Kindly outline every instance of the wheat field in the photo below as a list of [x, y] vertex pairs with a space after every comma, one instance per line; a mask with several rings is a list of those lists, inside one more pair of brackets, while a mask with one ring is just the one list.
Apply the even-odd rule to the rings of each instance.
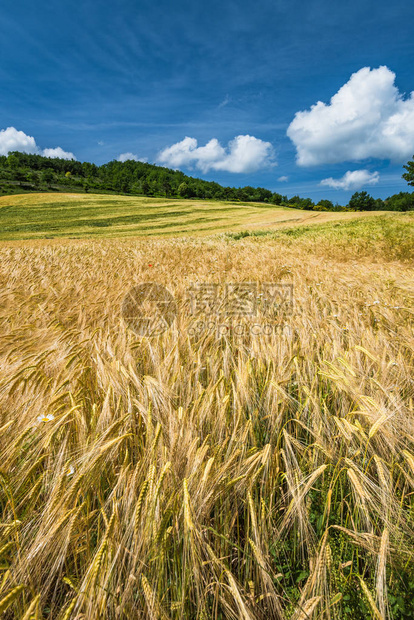
[[203, 236], [226, 231], [233, 232], [248, 230], [255, 231], [263, 229], [267, 231], [296, 225], [300, 226], [336, 222], [351, 222], [356, 219], [377, 217], [384, 212], [314, 212], [262, 203], [153, 198], [135, 196], [35, 193], [0, 197], [0, 240], [69, 238], [148, 237], [176, 237], [180, 235]]
[[[414, 530], [413, 241], [404, 228], [394, 237], [381, 224], [383, 234], [341, 236], [338, 229], [319, 237], [232, 237], [4, 242], [0, 245], [0, 615], [8, 619], [159, 619], [220, 620], [410, 618], [414, 616], [413, 534]], [[225, 317], [197, 317], [188, 304], [188, 291], [195, 283], [265, 283], [293, 285], [293, 307], [282, 307], [270, 316], [258, 301], [254, 332], [248, 318]], [[121, 315], [122, 301], [132, 287], [143, 282], [166, 285], [178, 304], [176, 321], [160, 335], [139, 337], [128, 328]]]

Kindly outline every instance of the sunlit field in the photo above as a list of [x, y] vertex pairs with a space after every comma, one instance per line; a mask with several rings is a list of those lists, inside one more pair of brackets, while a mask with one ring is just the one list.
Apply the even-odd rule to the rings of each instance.
[[[243, 218], [235, 229], [230, 210], [227, 228], [217, 224], [221, 234], [199, 237], [5, 241], [0, 244], [0, 615], [6, 619], [224, 620], [414, 618], [414, 383], [413, 278], [414, 218], [407, 214], [363, 218], [319, 226], [287, 226], [273, 230], [256, 216], [254, 228]], [[120, 313], [124, 297], [133, 286], [147, 282], [165, 285], [177, 301], [176, 319], [164, 333], [140, 337], [128, 328]], [[254, 316], [199, 311], [189, 302], [196, 285], [249, 283], [256, 295]], [[293, 305], [265, 306], [262, 291], [265, 284], [293, 285]], [[33, 235], [33, 231], [1, 229], [2, 238]], [[38, 236], [60, 234], [39, 226]], [[270, 217], [270, 207], [251, 207]], [[296, 212], [302, 219], [316, 214]]]
[[128, 237], [177, 236], [187, 234], [194, 236], [204, 236], [219, 232], [249, 230], [253, 231], [278, 229], [296, 225], [309, 225], [337, 221], [347, 222], [358, 218], [377, 216], [384, 212], [341, 212], [337, 213], [305, 211], [261, 203], [222, 202], [210, 200], [191, 200], [99, 195], [88, 195], [39, 193], [0, 197], [0, 240], [27, 239]]

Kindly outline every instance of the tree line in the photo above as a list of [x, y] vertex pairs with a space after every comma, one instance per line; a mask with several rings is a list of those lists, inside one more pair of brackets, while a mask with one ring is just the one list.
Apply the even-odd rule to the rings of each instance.
[[[5, 156], [0, 156], [0, 195], [38, 191], [107, 193], [156, 197], [206, 199], [248, 202], [261, 202], [314, 211], [373, 210], [407, 211], [414, 209], [414, 192], [401, 192], [385, 199], [375, 199], [366, 192], [355, 192], [347, 205], [343, 206], [326, 199], [322, 199], [316, 203], [312, 199], [296, 196], [291, 197], [259, 187], [225, 187], [215, 182], [207, 181], [189, 176], [180, 171], [132, 160], [121, 162], [115, 160], [99, 166], [92, 163], [46, 157], [35, 154], [28, 154], [14, 151]], [[405, 167], [406, 171], [402, 176], [410, 185], [414, 185], [414, 161], [409, 161]]]

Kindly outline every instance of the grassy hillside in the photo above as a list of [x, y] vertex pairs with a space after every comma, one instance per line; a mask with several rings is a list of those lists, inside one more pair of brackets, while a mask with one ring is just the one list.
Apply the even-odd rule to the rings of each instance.
[[[204, 220], [197, 223], [196, 205], [184, 203], [171, 218], [171, 234], [192, 225], [201, 233], [241, 226], [236, 214], [243, 213], [257, 234], [243, 232], [204, 237], [5, 241], [0, 243], [0, 611], [6, 620], [29, 618], [68, 620], [83, 618], [219, 620], [362, 620], [369, 618], [407, 620], [414, 617], [413, 537], [414, 533], [414, 356], [413, 219], [410, 215], [367, 219], [305, 227], [292, 226], [290, 211], [224, 204], [211, 229], [203, 230], [210, 203], [201, 206]], [[128, 329], [121, 315], [122, 300], [133, 285], [154, 282], [168, 287], [177, 302], [177, 317], [162, 335], [139, 337]], [[76, 234], [75, 212], [83, 218], [113, 218], [114, 204], [67, 197], [48, 218], [46, 197], [37, 197], [38, 204], [8, 203], [8, 208], [31, 213], [43, 237], [45, 222], [63, 235]], [[222, 295], [226, 283], [257, 284], [254, 316], [196, 312], [189, 303], [192, 282], [218, 284]], [[116, 203], [124, 215], [140, 211], [154, 235], [172, 203], [123, 199]], [[266, 284], [293, 285], [293, 308], [273, 305], [267, 297]], [[109, 227], [92, 229], [84, 224], [76, 232], [106, 234]], [[279, 222], [274, 231], [264, 230], [260, 217]], [[151, 208], [165, 215], [151, 222]]]
[[356, 218], [377, 216], [382, 212], [352, 213], [316, 213], [261, 203], [251, 203], [203, 201], [98, 195], [37, 194], [0, 197], [0, 239], [4, 240], [61, 237], [75, 237], [168, 236], [176, 236], [185, 234], [204, 235], [222, 232], [252, 231], [336, 221], [348, 221]]
[[[301, 252], [316, 252], [327, 258], [340, 259], [344, 261], [353, 261], [365, 258], [375, 262], [380, 261], [400, 260], [410, 263], [414, 262], [414, 212], [398, 213], [380, 215], [369, 213], [345, 214], [347, 217], [336, 219], [329, 213], [327, 218], [316, 219], [276, 226], [261, 230], [254, 229], [224, 234], [227, 237], [234, 240], [249, 239], [257, 243], [270, 241], [277, 242], [286, 247], [295, 247]], [[351, 215], [358, 215], [358, 217], [349, 217]]]

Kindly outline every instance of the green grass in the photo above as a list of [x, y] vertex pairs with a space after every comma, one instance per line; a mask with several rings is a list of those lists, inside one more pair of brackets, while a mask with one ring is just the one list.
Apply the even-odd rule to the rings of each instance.
[[322, 224], [309, 226], [293, 226], [271, 230], [245, 230], [232, 233], [224, 233], [224, 237], [230, 240], [239, 241], [243, 239], [258, 241], [262, 239], [279, 241], [286, 245], [306, 246], [313, 249], [322, 248], [325, 254], [338, 256], [342, 252], [343, 256], [352, 259], [364, 256], [395, 260], [414, 260], [414, 211], [405, 213], [389, 213], [385, 215], [375, 215], [369, 218], [362, 216], [346, 221], [333, 221]]
[[113, 197], [94, 195], [87, 196], [67, 195], [34, 194], [4, 197], [0, 201], [0, 239], [23, 239], [51, 237], [72, 237], [150, 235], [171, 233], [176, 234], [179, 230], [195, 232], [212, 229], [225, 230], [234, 226], [238, 220], [245, 222], [256, 215], [260, 221], [262, 214], [282, 210], [273, 205], [235, 204], [210, 201], [206, 202], [128, 197]]
[[[296, 225], [306, 226], [303, 231], [317, 224], [346, 221], [372, 215], [372, 213], [319, 213], [276, 206], [268, 204], [185, 200], [101, 195], [49, 194], [31, 194], [0, 197], [0, 240], [13, 240], [55, 238], [72, 238], [150, 236], [208, 235], [225, 232], [240, 234], [246, 233], [259, 235], [272, 230], [285, 230], [284, 234], [288, 236], [302, 235]], [[292, 234], [285, 226], [296, 226]]]

